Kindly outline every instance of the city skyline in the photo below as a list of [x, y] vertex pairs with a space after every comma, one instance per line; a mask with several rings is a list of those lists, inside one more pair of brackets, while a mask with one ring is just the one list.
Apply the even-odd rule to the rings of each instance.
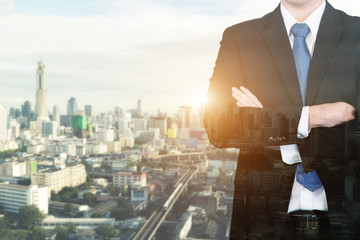
[[[79, 99], [79, 106], [92, 105], [95, 114], [111, 110], [116, 106], [126, 109], [135, 108], [137, 99], [142, 99], [144, 112], [156, 113], [158, 109], [173, 115], [181, 105], [197, 106], [204, 100], [219, 46], [223, 30], [230, 25], [252, 18], [259, 17], [275, 8], [279, 1], [275, 0], [269, 1], [244, 2], [235, 0], [229, 1], [211, 1], [195, 0], [178, 2], [158, 0], [133, 2], [129, 1], [79, 1], [75, 3], [70, 1], [45, 1], [37, 0], [30, 3], [22, 0], [1, 0], [0, 4], [1, 30], [4, 36], [0, 41], [3, 47], [0, 62], [1, 103], [5, 103], [7, 107], [19, 107], [27, 99], [35, 106], [34, 96], [36, 63], [41, 60], [45, 63], [47, 71], [47, 103], [49, 111], [56, 103], [60, 107], [62, 114], [66, 111], [66, 101], [72, 97]], [[329, 1], [333, 6], [354, 15], [360, 15], [357, 1]]]

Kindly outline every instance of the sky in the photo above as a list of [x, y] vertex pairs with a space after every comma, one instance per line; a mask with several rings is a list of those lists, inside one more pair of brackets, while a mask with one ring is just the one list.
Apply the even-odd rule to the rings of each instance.
[[[56, 103], [62, 114], [66, 114], [66, 105], [69, 98], [76, 97], [80, 109], [89, 103], [96, 114], [112, 111], [116, 105], [124, 110], [135, 108], [138, 99], [142, 99], [143, 111], [154, 114], [159, 110], [173, 115], [181, 105], [197, 107], [204, 101], [218, 51], [222, 34], [226, 27], [249, 19], [258, 18], [271, 11], [279, 4], [278, 0], [150, 0], [0, 0], [0, 102], [9, 107], [20, 107], [24, 101], [29, 100], [34, 107], [36, 84], [35, 80], [37, 61], [43, 61], [46, 69], [47, 104], [50, 112]], [[356, 0], [329, 0], [333, 6], [346, 12], [351, 15], [360, 15], [360, 3]]]

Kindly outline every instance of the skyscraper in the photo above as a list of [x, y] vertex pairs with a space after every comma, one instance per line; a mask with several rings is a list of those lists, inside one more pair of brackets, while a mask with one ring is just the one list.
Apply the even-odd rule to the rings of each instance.
[[60, 125], [60, 109], [58, 105], [54, 105], [53, 110], [53, 121], [55, 121], [59, 124], [57, 125]]
[[22, 116], [26, 117], [28, 119], [30, 118], [31, 110], [31, 105], [30, 101], [26, 100], [28, 101], [25, 101], [23, 105], [21, 106]]
[[5, 105], [1, 104], [0, 105], [0, 142], [5, 142], [7, 139], [7, 122], [6, 109]]
[[75, 98], [73, 97], [72, 97], [68, 100], [67, 109], [67, 115], [71, 115], [70, 116], [78, 114], [77, 113], [77, 102]]
[[192, 126], [192, 107], [186, 106], [180, 106], [180, 107], [178, 112], [180, 120], [181, 128], [188, 128]]
[[47, 106], [46, 101], [46, 88], [45, 71], [45, 67], [43, 62], [39, 61], [38, 64], [37, 68], [36, 81], [37, 90], [36, 91], [36, 99], [35, 114], [37, 119], [41, 119], [48, 118]]
[[141, 99], [139, 99], [137, 103], [137, 117], [141, 117], [142, 116], [142, 112]]
[[88, 117], [92, 117], [92, 106], [90, 105], [85, 105], [85, 115]]

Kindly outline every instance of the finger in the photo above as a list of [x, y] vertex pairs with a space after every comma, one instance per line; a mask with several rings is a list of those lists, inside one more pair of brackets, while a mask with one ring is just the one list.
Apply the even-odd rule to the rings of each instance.
[[239, 104], [237, 104], [238, 106], [243, 107], [257, 107], [254, 103], [248, 96], [243, 93], [238, 94], [234, 93], [232, 95]]
[[251, 93], [248, 89], [242, 86], [241, 85], [240, 89], [243, 93], [247, 95], [251, 101], [253, 101], [256, 106], [260, 108], [263, 108], [263, 105], [262, 104], [255, 95]]
[[240, 99], [238, 98], [241, 97], [244, 99], [247, 98], [249, 103], [246, 104], [249, 106], [254, 107], [263, 108], [262, 104], [260, 102], [249, 90], [244, 87], [239, 87], [244, 89], [244, 91], [241, 90], [234, 87], [231, 89], [233, 90], [233, 94], [235, 94], [234, 99], [236, 95], [240, 97], [236, 98], [236, 99]]
[[240, 99], [237, 101], [237, 105], [241, 107], [257, 107], [251, 100], [247, 99]]
[[246, 88], [242, 86], [240, 87], [241, 91], [242, 91], [248, 96], [250, 100], [254, 102], [254, 104], [260, 108], [263, 108], [263, 105], [261, 103], [254, 94], [253, 94]]

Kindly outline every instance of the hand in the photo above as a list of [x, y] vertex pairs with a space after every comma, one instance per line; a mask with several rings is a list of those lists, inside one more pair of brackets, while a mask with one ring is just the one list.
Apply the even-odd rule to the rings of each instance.
[[256, 96], [252, 94], [249, 90], [242, 86], [241, 85], [240, 89], [233, 87], [232, 90], [232, 95], [236, 100], [237, 101], [236, 103], [238, 107], [248, 107], [263, 108], [263, 106]]
[[330, 103], [311, 106], [309, 108], [309, 129], [317, 127], [333, 127], [349, 121], [355, 119], [355, 108], [349, 104], [344, 102], [337, 102], [333, 103]]

